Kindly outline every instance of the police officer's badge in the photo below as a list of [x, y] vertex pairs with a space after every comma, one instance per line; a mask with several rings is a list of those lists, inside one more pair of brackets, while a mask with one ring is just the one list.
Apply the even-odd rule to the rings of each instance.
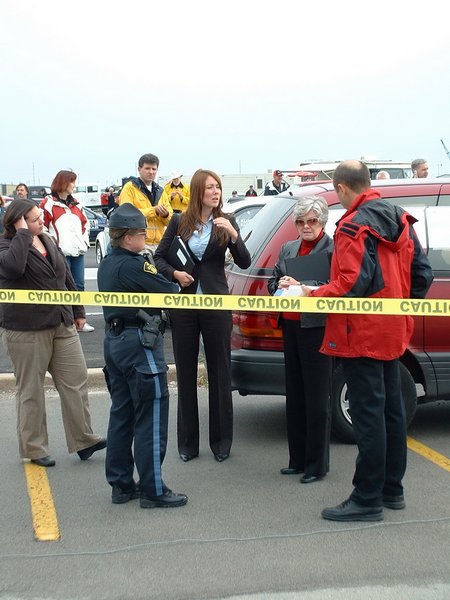
[[147, 261], [145, 261], [143, 266], [144, 272], [149, 273], [153, 275], [156, 275], [158, 272], [155, 266], [150, 263]]

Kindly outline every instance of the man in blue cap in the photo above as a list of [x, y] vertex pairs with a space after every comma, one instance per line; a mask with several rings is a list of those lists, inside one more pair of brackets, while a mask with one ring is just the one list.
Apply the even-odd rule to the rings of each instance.
[[[107, 436], [106, 477], [112, 488], [112, 503], [121, 504], [139, 497], [141, 508], [178, 507], [187, 504], [187, 495], [173, 493], [163, 482], [161, 468], [165, 456], [167, 441], [169, 396], [167, 382], [167, 365], [165, 361], [162, 336], [164, 323], [160, 309], [116, 306], [108, 307], [104, 306], [103, 310], [107, 328], [104, 342], [105, 376], [112, 402]], [[178, 286], [166, 280], [140, 252], [144, 251], [147, 225], [144, 215], [133, 204], [125, 203], [117, 208], [110, 217], [110, 238], [112, 250], [102, 261], [98, 270], [98, 291], [118, 292], [178, 293]], [[135, 465], [140, 478], [139, 486], [133, 479]]]

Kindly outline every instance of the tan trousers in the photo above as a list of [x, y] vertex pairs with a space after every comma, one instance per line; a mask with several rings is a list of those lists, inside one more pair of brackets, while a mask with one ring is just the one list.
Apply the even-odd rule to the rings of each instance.
[[59, 327], [41, 331], [24, 331], [2, 330], [2, 339], [13, 364], [16, 383], [17, 428], [21, 458], [37, 459], [49, 455], [44, 386], [45, 375], [47, 371], [51, 374], [60, 397], [62, 414], [67, 446], [70, 453], [95, 445], [101, 438], [92, 431], [88, 400], [87, 368], [80, 341], [75, 326], [67, 327], [63, 323]]

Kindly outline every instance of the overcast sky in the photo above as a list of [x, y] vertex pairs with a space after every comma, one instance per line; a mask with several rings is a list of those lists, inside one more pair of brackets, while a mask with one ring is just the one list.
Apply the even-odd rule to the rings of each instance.
[[0, 183], [24, 182], [48, 185], [59, 169], [71, 168], [79, 174], [79, 182], [119, 182], [122, 176], [134, 174], [138, 157], [148, 151], [159, 155], [161, 175], [176, 168], [189, 175], [201, 166], [222, 173], [254, 173], [277, 169], [294, 169], [303, 161], [313, 159], [336, 160], [366, 156], [405, 161], [424, 156], [430, 164], [430, 176], [450, 172], [450, 164], [439, 139], [450, 147], [450, 27], [442, 2], [336, 0], [319, 2], [248, 0], [177, 0], [108, 2], [89, 0], [0, 0], [0, 84], [1, 88]]

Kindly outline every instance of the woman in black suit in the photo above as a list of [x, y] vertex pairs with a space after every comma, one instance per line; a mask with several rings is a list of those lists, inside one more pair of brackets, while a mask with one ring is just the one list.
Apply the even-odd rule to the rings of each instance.
[[[286, 385], [286, 416], [289, 453], [289, 464], [287, 468], [282, 468], [281, 473], [287, 475], [304, 473], [300, 480], [303, 483], [310, 483], [323, 478], [329, 470], [329, 445], [331, 416], [330, 393], [331, 371], [331, 358], [319, 353], [323, 338], [326, 316], [321, 314], [282, 313], [281, 318], [284, 346]], [[286, 260], [311, 254], [325, 253], [325, 260], [330, 264], [333, 242], [324, 230], [328, 217], [328, 206], [323, 198], [312, 196], [302, 198], [294, 207], [292, 217], [300, 237], [283, 245], [271, 279], [268, 283], [268, 290], [272, 294], [291, 285], [299, 285], [299, 281], [290, 275]], [[320, 281], [310, 280], [308, 285], [318, 285]]]
[[[233, 415], [230, 368], [231, 354], [230, 340], [232, 324], [230, 311], [178, 309], [171, 312], [172, 334], [178, 386], [178, 448], [181, 459], [185, 462], [197, 457], [199, 453], [199, 431], [197, 385], [197, 373], [200, 333], [203, 340], [207, 367], [209, 394], [209, 443], [216, 460], [220, 463], [229, 457], [233, 432]], [[229, 294], [224, 268], [225, 256], [228, 249], [240, 268], [250, 267], [250, 256], [240, 235], [235, 220], [222, 212], [222, 186], [219, 176], [211, 171], [200, 169], [195, 172], [190, 182], [191, 198], [186, 212], [173, 216], [154, 255], [155, 263], [159, 271], [168, 279], [179, 282], [182, 293], [195, 294]], [[178, 235], [184, 240], [195, 261], [195, 265], [192, 274], [176, 269], [168, 263], [167, 257], [173, 238]]]

